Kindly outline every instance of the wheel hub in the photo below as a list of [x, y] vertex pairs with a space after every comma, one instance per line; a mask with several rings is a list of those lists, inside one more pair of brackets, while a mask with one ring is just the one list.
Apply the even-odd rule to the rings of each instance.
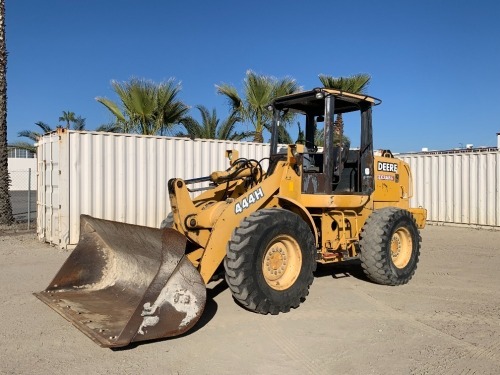
[[274, 246], [274, 247], [270, 249], [267, 255], [266, 264], [267, 270], [270, 275], [281, 276], [286, 266], [286, 254], [282, 247], [278, 246]]
[[397, 258], [399, 255], [401, 251], [401, 241], [399, 237], [394, 235], [391, 241], [391, 250], [392, 256], [393, 258]]
[[300, 248], [297, 242], [291, 236], [283, 235], [275, 238], [270, 244], [266, 250], [263, 259], [262, 269], [264, 278], [268, 285], [277, 290], [283, 290], [289, 288], [296, 280], [300, 272], [302, 260]]
[[412, 239], [409, 231], [405, 228], [401, 227], [396, 230], [393, 235], [391, 239], [390, 247], [391, 253], [391, 258], [393, 263], [396, 267], [401, 269], [405, 267], [410, 260], [412, 253]]

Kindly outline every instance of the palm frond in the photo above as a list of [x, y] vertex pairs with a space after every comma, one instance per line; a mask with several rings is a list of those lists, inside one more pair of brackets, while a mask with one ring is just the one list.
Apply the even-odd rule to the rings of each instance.
[[119, 98], [121, 103], [121, 108], [115, 103], [107, 99], [101, 98], [95, 98], [104, 105], [116, 116], [117, 120], [122, 126], [122, 130], [126, 132], [137, 132], [143, 134], [151, 135], [158, 134], [173, 133], [175, 126], [180, 123], [180, 119], [186, 115], [190, 108], [177, 98], [181, 88], [180, 84], [176, 84], [173, 78], [156, 85], [153, 81], [143, 79], [133, 78], [127, 82], [122, 82], [112, 81], [112, 87]]
[[301, 91], [301, 87], [297, 84], [296, 80], [290, 77], [285, 77], [285, 78], [278, 80], [275, 84], [273, 95], [273, 99], [276, 97], [287, 95]]
[[85, 130], [86, 124], [86, 119], [80, 116], [77, 116], [73, 121], [73, 129], [78, 131], [82, 131]]
[[356, 74], [351, 76], [345, 77], [335, 77], [328, 75], [320, 74], [319, 79], [325, 88], [330, 88], [357, 94], [358, 93], [365, 93], [371, 79], [371, 76], [368, 74]]
[[[243, 139], [247, 137], [247, 133], [243, 132], [237, 132], [235, 131], [237, 123], [241, 121], [241, 117], [238, 116], [236, 112], [232, 112], [220, 125], [217, 130], [217, 139], [224, 139], [238, 141]], [[215, 115], [215, 108], [214, 113]]]
[[126, 120], [123, 114], [119, 108], [118, 108], [117, 104], [110, 100], [105, 98], [100, 97], [96, 97], [95, 100], [102, 104], [115, 115], [118, 120], [122, 122], [126, 122]]
[[250, 107], [256, 112], [262, 111], [266, 105], [268, 105], [273, 98], [276, 82], [275, 78], [256, 74], [252, 70], [248, 70], [244, 83], [244, 92], [246, 96], [246, 101]]
[[123, 132], [123, 127], [118, 123], [110, 123], [108, 124], [103, 124], [97, 127], [95, 131], [100, 132], [119, 133]]
[[44, 134], [52, 132], [53, 130], [49, 125], [41, 121], [37, 121], [39, 122], [35, 122], [35, 126], [36, 125], [42, 129], [43, 133]]
[[[224, 84], [216, 86], [219, 94], [225, 95], [229, 100], [231, 109], [237, 112], [240, 117], [242, 122], [250, 123], [254, 129], [254, 142], [263, 142], [263, 131], [269, 127], [272, 120], [272, 113], [267, 110], [267, 106], [272, 100], [278, 96], [287, 95], [301, 90], [294, 79], [287, 77], [280, 79], [270, 76], [262, 75], [258, 74], [251, 70], [247, 70], [243, 85], [243, 97], [239, 96], [235, 87]], [[293, 120], [294, 116], [291, 112], [285, 118], [284, 125], [288, 125]]]
[[32, 131], [27, 130], [23, 130], [23, 131], [18, 132], [18, 136], [21, 137], [28, 138], [35, 142], [42, 136], [42, 134]]
[[189, 107], [180, 100], [178, 98], [181, 88], [180, 84], [176, 84], [173, 79], [169, 79], [168, 81], [160, 84], [157, 89], [156, 96], [156, 101], [157, 103], [154, 116], [156, 124], [161, 130], [161, 134], [166, 133], [172, 133], [176, 125], [179, 124], [181, 119], [188, 113]]
[[[201, 122], [198, 121], [191, 116], [187, 116], [182, 119], [181, 122], [187, 133], [191, 138], [217, 139], [230, 140], [241, 140], [248, 137], [248, 133], [235, 131], [236, 125], [241, 119], [237, 113], [233, 111], [229, 116], [229, 117], [222, 121], [217, 117], [217, 113], [215, 108], [211, 111], [202, 105], [197, 105], [195, 108], [200, 112]], [[186, 133], [177, 133], [177, 136], [185, 136]]]
[[185, 116], [187, 117], [182, 118], [180, 122], [180, 123], [185, 129], [187, 133], [182, 133], [183, 135], [179, 135], [181, 133], [176, 133], [179, 134], [176, 136], [182, 136], [186, 135], [193, 139], [198, 138], [203, 138], [202, 135], [203, 134], [202, 127], [198, 121], [193, 118], [189, 116]]
[[235, 87], [228, 84], [223, 84], [219, 85], [215, 85], [217, 93], [223, 95], [228, 99], [230, 106], [232, 110], [236, 110], [240, 111], [243, 106], [243, 102], [238, 93], [236, 88]]
[[[278, 129], [278, 143], [286, 144], [290, 144], [294, 143], [289, 132], [288, 131], [285, 126], [279, 126]], [[265, 127], [270, 133], [271, 131], [271, 126], [268, 124], [266, 124]]]
[[70, 128], [70, 124], [76, 120], [76, 117], [74, 112], [68, 111], [62, 111], [63, 113], [63, 115], [59, 117], [59, 119], [58, 120], [62, 122], [66, 122], [66, 128], [68, 129]]

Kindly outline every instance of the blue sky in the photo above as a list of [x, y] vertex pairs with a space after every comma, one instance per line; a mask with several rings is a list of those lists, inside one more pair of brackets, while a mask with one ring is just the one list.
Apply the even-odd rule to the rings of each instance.
[[38, 130], [33, 123], [43, 121], [55, 127], [63, 110], [72, 111], [87, 119], [87, 128], [91, 130], [111, 120], [110, 113], [94, 99], [100, 95], [116, 101], [110, 80], [125, 81], [133, 77], [150, 79], [158, 83], [173, 77], [182, 84], [181, 99], [190, 106], [201, 104], [209, 108], [216, 108], [219, 118], [226, 118], [228, 111], [225, 99], [216, 94], [215, 85], [224, 82], [240, 88], [247, 70], [280, 78], [287, 76], [295, 78], [305, 90], [320, 86], [318, 74], [344, 76], [367, 72], [373, 77], [367, 93], [384, 100], [374, 111], [374, 131], [375, 149], [392, 149], [396, 152], [417, 151], [424, 147], [431, 149], [448, 149], [467, 144], [478, 146], [496, 146], [496, 133], [500, 131], [500, 120], [497, 116], [500, 98], [500, 2], [492, 0], [348, 1], [218, 1], [46, 0], [6, 0], [6, 25], [8, 56], [8, 142], [15, 142], [19, 130]]

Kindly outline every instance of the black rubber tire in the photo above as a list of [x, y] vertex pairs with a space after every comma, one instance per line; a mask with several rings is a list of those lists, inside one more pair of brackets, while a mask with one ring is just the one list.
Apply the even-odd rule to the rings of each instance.
[[173, 228], [174, 224], [173, 214], [174, 213], [170, 212], [165, 219], [161, 222], [160, 227], [160, 229], [169, 228]]
[[[227, 247], [227, 255], [224, 262], [227, 283], [235, 300], [249, 310], [263, 314], [275, 314], [288, 312], [292, 308], [298, 307], [300, 303], [304, 301], [309, 292], [309, 288], [313, 281], [313, 273], [316, 268], [316, 253], [314, 237], [310, 228], [302, 218], [293, 212], [279, 208], [261, 209], [250, 215], [242, 221], [240, 226], [234, 230], [230, 241]], [[293, 247], [298, 255], [300, 250], [300, 272], [286, 271], [291, 266], [283, 264], [285, 271], [295, 275], [286, 289], [278, 290], [269, 285], [264, 275], [264, 257], [275, 249], [270, 245], [284, 237], [297, 245]], [[289, 264], [293, 263], [290, 257]]]
[[[361, 231], [359, 244], [360, 248], [360, 256], [361, 264], [365, 274], [375, 283], [392, 286], [406, 284], [413, 276], [417, 268], [420, 252], [421, 237], [415, 221], [410, 212], [406, 210], [394, 207], [387, 207], [374, 211], [368, 218]], [[396, 241], [396, 248], [398, 243], [398, 235], [395, 233], [402, 233], [409, 243], [404, 260], [401, 265], [396, 265], [392, 256], [391, 245], [392, 241]]]

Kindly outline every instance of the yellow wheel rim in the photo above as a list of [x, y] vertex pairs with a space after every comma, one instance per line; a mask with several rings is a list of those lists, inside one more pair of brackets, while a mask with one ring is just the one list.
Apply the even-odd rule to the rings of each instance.
[[406, 228], [400, 227], [396, 231], [393, 235], [391, 241], [390, 247], [391, 251], [391, 255], [392, 261], [395, 266], [400, 269], [406, 267], [410, 260], [412, 253], [413, 246], [410, 232]]
[[266, 249], [264, 255], [262, 265], [263, 275], [266, 282], [270, 287], [276, 290], [284, 290], [293, 285], [299, 276], [302, 264], [302, 257], [300, 247], [295, 239], [287, 235], [280, 235], [275, 238]]

